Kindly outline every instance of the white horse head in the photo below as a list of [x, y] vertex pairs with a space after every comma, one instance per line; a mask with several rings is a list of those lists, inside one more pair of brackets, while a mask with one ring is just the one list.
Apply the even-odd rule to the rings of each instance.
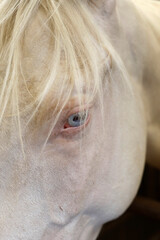
[[[13, 1], [5, 0], [0, 3], [0, 54], [1, 58], [0, 67], [0, 121], [1, 125], [0, 146], [0, 239], [7, 240], [91, 240], [96, 239], [103, 223], [116, 218], [124, 212], [131, 203], [137, 192], [142, 176], [146, 151], [147, 131], [150, 108], [147, 102], [143, 87], [144, 73], [149, 60], [153, 57], [158, 58], [152, 45], [159, 47], [156, 41], [158, 13], [153, 16], [155, 8], [152, 2], [136, 0], [98, 0], [17, 0]], [[150, 37], [152, 44], [146, 40], [146, 35]], [[155, 31], [150, 30], [145, 26], [151, 26]], [[159, 73], [154, 70], [156, 80]], [[152, 48], [153, 50], [146, 61], [146, 56], [150, 53]], [[155, 3], [157, 8], [160, 9], [159, 3]], [[151, 73], [148, 69], [148, 79]]]

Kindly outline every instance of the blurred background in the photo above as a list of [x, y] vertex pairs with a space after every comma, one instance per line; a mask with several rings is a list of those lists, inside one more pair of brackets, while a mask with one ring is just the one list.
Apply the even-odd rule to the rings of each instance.
[[118, 219], [108, 223], [104, 225], [100, 234], [97, 240], [160, 240], [160, 171], [148, 165], [146, 165], [143, 178], [138, 194], [129, 209]]

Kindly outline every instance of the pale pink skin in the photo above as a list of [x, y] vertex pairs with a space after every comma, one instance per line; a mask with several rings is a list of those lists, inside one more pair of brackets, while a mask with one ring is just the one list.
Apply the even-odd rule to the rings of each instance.
[[[108, 35], [114, 36], [113, 45], [120, 54], [126, 65], [132, 83], [133, 93], [126, 96], [119, 80], [119, 72], [113, 67], [114, 90], [109, 84], [105, 89], [104, 100], [104, 114], [105, 132], [102, 126], [102, 119], [99, 105], [94, 103], [90, 110], [90, 118], [85, 129], [80, 154], [80, 137], [68, 129], [68, 133], [64, 135], [63, 125], [58, 127], [57, 134], [51, 136], [40, 158], [39, 157], [40, 148], [43, 137], [43, 129], [39, 129], [38, 134], [34, 136], [32, 143], [28, 139], [26, 162], [22, 161], [20, 146], [18, 142], [18, 132], [14, 137], [14, 145], [6, 147], [5, 143], [1, 142], [0, 181], [0, 239], [9, 240], [95, 240], [103, 223], [116, 218], [124, 212], [130, 204], [135, 196], [141, 180], [145, 160], [147, 136], [152, 144], [148, 146], [150, 155], [154, 152], [158, 155], [152, 163], [159, 166], [157, 161], [160, 147], [160, 120], [159, 98], [160, 94], [160, 70], [159, 65], [160, 57], [152, 47], [152, 37], [148, 29], [147, 38], [145, 37], [146, 31], [136, 13], [130, 6], [129, 0], [117, 0], [120, 24], [117, 20], [114, 0], [98, 0], [99, 10], [95, 15], [97, 22], [102, 13], [108, 23], [104, 27]], [[37, 50], [41, 52], [41, 56], [49, 54], [47, 44]], [[32, 30], [39, 27], [36, 19], [28, 34], [33, 34]], [[70, 111], [77, 107], [73, 100]], [[147, 81], [142, 83], [144, 70]], [[41, 59], [34, 51], [35, 59]], [[103, 13], [107, 5], [107, 13]], [[37, 46], [44, 43], [39, 41]], [[156, 89], [156, 96], [152, 97]], [[119, 30], [119, 23], [122, 28]]]

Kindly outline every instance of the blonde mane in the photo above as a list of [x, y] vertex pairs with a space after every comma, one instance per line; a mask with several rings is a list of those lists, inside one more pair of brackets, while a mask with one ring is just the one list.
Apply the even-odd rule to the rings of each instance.
[[[10, 127], [10, 121], [16, 120], [19, 130], [21, 129], [21, 123], [22, 119], [26, 120], [26, 126], [33, 118], [43, 119], [49, 110], [48, 105], [52, 105], [52, 115], [56, 116], [53, 126], [55, 125], [62, 110], [70, 98], [73, 91], [76, 90], [81, 103], [81, 93], [84, 91], [88, 93], [88, 103], [97, 95], [102, 96], [102, 78], [104, 71], [108, 71], [112, 75], [109, 62], [110, 56], [120, 72], [121, 78], [125, 83], [129, 84], [126, 70], [121, 58], [113, 47], [108, 37], [94, 19], [87, 5], [87, 1], [71, 0], [31, 0], [27, 1], [21, 0], [12, 1], [8, 0], [3, 0], [0, 4], [0, 110], [0, 125], [5, 124]], [[53, 53], [52, 59], [46, 59], [46, 65], [48, 65], [48, 69], [40, 79], [35, 80], [35, 76], [26, 77], [24, 73], [22, 61], [23, 61], [23, 48], [26, 31], [35, 15], [40, 9], [45, 17], [41, 28], [45, 28], [50, 33]], [[156, 8], [149, 6], [156, 5], [160, 6], [158, 2], [153, 4], [152, 1], [143, 0], [145, 1], [133, 0], [133, 3], [139, 11], [145, 15], [152, 24], [153, 20], [150, 13], [153, 15]], [[158, 22], [153, 24], [156, 29], [158, 29]], [[100, 63], [100, 59], [106, 59]]]

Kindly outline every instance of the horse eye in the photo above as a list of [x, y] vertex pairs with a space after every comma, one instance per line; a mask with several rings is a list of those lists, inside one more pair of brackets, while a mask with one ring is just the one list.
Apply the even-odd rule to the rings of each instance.
[[68, 122], [67, 126], [68, 125], [67, 127], [77, 127], [81, 126], [85, 124], [87, 119], [88, 119], [88, 111], [82, 111], [84, 112], [79, 112], [72, 115], [68, 118]]

